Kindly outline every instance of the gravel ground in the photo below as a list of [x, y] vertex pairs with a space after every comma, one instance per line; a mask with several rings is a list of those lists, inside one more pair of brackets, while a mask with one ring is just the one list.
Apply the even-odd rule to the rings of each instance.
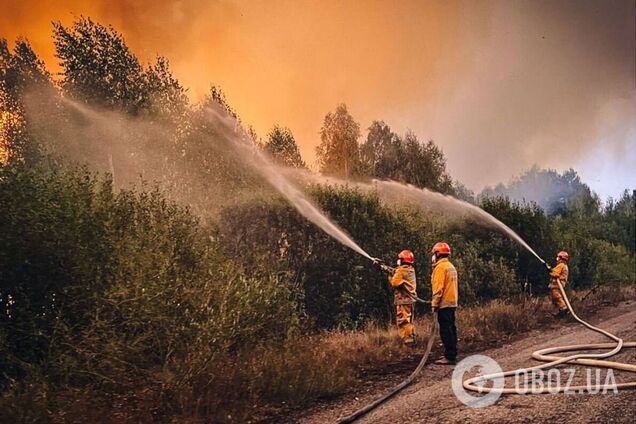
[[[359, 421], [363, 423], [517, 423], [636, 423], [636, 391], [632, 390], [606, 394], [592, 394], [505, 395], [494, 405], [479, 409], [470, 408], [462, 404], [454, 395], [451, 388], [452, 368], [429, 364], [424, 370], [416, 383]], [[486, 350], [478, 353], [493, 357], [504, 370], [530, 366], [538, 363], [531, 358], [532, 351], [559, 345], [606, 342], [604, 337], [587, 329], [572, 319], [557, 328], [531, 331], [525, 338], [498, 348]], [[348, 414], [378, 397], [400, 380], [383, 381], [372, 387], [367, 386], [355, 398], [351, 397], [310, 409], [304, 415], [287, 417], [290, 421], [306, 423], [324, 423], [335, 422], [337, 418]], [[636, 341], [636, 310], [634, 302], [624, 302], [615, 307], [606, 307], [588, 321], [629, 341]], [[626, 349], [611, 360], [619, 362], [636, 363], [636, 349]], [[586, 368], [577, 366], [564, 365], [575, 370], [576, 382], [584, 382], [586, 378]], [[634, 373], [615, 371], [616, 382], [635, 381]], [[602, 382], [608, 372], [602, 369]], [[585, 320], [585, 313], [581, 311], [580, 316]]]

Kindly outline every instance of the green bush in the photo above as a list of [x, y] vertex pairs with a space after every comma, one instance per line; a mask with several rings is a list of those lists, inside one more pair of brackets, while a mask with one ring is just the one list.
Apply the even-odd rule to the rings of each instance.
[[[252, 268], [260, 270], [274, 269], [288, 272], [293, 282], [292, 290], [299, 301], [299, 313], [306, 318], [305, 323], [309, 328], [362, 328], [368, 320], [389, 321], [393, 310], [392, 293], [388, 286], [386, 275], [373, 266], [370, 261], [338, 243], [297, 213], [292, 207], [275, 201], [256, 204], [252, 202], [227, 209], [222, 214], [219, 226], [220, 241], [226, 254], [231, 257], [249, 255]], [[422, 236], [401, 217], [382, 205], [377, 197], [361, 194], [347, 189], [321, 188], [316, 187], [310, 192], [314, 199], [341, 228], [346, 228], [355, 240], [372, 255], [382, 255], [385, 260], [394, 263], [396, 253], [406, 248], [416, 251], [423, 251]], [[417, 269], [419, 281], [427, 281], [430, 269]]]
[[[98, 404], [117, 395], [119, 408], [128, 411], [137, 410], [140, 402], [153, 400], [165, 411], [179, 411], [179, 394], [191, 385], [214, 358], [253, 344], [283, 342], [297, 327], [297, 309], [284, 273], [246, 276], [240, 262], [229, 261], [221, 256], [188, 210], [167, 202], [157, 190], [134, 192], [129, 191], [113, 192], [110, 181], [98, 179], [84, 170], [66, 171], [15, 166], [0, 167], [0, 230], [4, 238], [0, 250], [0, 299], [4, 313], [0, 315], [0, 351], [2, 404], [27, 403], [32, 387], [42, 387], [46, 402], [63, 402], [62, 394], [81, 387]], [[129, 395], [143, 389], [144, 397]]]
[[594, 257], [597, 261], [593, 281], [600, 283], [616, 282], [629, 283], [636, 281], [636, 264], [634, 255], [630, 255], [623, 245], [615, 245], [604, 240], [595, 240], [591, 241]]
[[472, 244], [467, 244], [462, 250], [455, 263], [459, 273], [459, 290], [462, 304], [468, 304], [473, 303], [479, 300], [496, 299], [506, 299], [511, 297], [520, 293], [522, 289], [516, 277], [514, 269], [512, 269], [500, 258], [496, 260], [490, 259], [484, 259], [479, 256], [479, 246]]

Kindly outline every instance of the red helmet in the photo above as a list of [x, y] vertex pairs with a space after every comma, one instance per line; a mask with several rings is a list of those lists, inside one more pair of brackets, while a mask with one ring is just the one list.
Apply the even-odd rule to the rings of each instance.
[[450, 246], [445, 242], [438, 242], [433, 246], [432, 251], [433, 254], [439, 253], [440, 254], [445, 254], [449, 255], [451, 252]]
[[413, 253], [409, 250], [403, 250], [398, 254], [398, 258], [403, 262], [408, 263], [414, 263], [415, 258]]
[[561, 251], [557, 254], [557, 258], [559, 258], [563, 260], [568, 260], [569, 258], [569, 254], [565, 251]]

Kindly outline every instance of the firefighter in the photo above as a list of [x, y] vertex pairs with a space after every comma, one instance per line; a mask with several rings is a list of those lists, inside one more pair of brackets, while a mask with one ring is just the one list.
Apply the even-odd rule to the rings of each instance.
[[394, 291], [394, 304], [396, 308], [396, 321], [399, 336], [404, 344], [413, 346], [415, 342], [414, 313], [416, 299], [417, 295], [416, 290], [416, 279], [414, 265], [414, 254], [408, 250], [404, 250], [398, 254], [396, 271], [389, 278], [390, 283]]
[[550, 282], [548, 286], [550, 290], [551, 299], [554, 306], [558, 307], [558, 311], [555, 315], [555, 317], [565, 317], [569, 312], [567, 305], [564, 299], [558, 284], [560, 282], [564, 289], [567, 282], [569, 270], [567, 265], [567, 261], [569, 258], [569, 254], [565, 251], [560, 251], [557, 255], [556, 259], [557, 263], [555, 267], [550, 270]]
[[455, 310], [458, 304], [458, 282], [457, 271], [449, 259], [451, 252], [450, 246], [444, 242], [437, 242], [432, 249], [432, 274], [431, 278], [432, 294], [432, 298], [431, 305], [433, 313], [437, 312], [440, 336], [444, 346], [444, 356], [435, 362], [435, 364], [446, 365], [453, 365], [456, 363], [457, 351], [457, 335], [455, 321]]

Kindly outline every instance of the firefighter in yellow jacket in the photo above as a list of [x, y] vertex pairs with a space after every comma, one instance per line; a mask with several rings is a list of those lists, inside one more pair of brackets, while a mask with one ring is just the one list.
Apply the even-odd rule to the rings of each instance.
[[413, 322], [414, 318], [414, 309], [417, 295], [416, 290], [416, 279], [414, 266], [414, 254], [408, 250], [403, 250], [398, 256], [397, 267], [393, 275], [388, 278], [394, 291], [394, 302], [396, 309], [396, 321], [399, 336], [403, 342], [408, 345], [413, 345], [415, 341], [415, 330]]
[[444, 357], [434, 362], [441, 365], [453, 365], [456, 363], [457, 351], [457, 334], [455, 322], [455, 310], [458, 304], [458, 281], [457, 272], [454, 266], [449, 260], [451, 252], [450, 246], [444, 242], [437, 242], [432, 249], [432, 273], [431, 278], [432, 294], [432, 298], [431, 302], [432, 312], [437, 312], [440, 336], [444, 346]]
[[551, 298], [553, 305], [558, 308], [558, 313], [554, 316], [559, 317], [563, 317], [567, 315], [569, 311], [560, 289], [559, 290], [558, 282], [560, 282], [564, 289], [567, 282], [569, 270], [567, 264], [567, 260], [569, 259], [569, 255], [565, 250], [558, 253], [556, 260], [557, 260], [557, 264], [550, 271], [550, 282], [548, 287], [550, 291]]

